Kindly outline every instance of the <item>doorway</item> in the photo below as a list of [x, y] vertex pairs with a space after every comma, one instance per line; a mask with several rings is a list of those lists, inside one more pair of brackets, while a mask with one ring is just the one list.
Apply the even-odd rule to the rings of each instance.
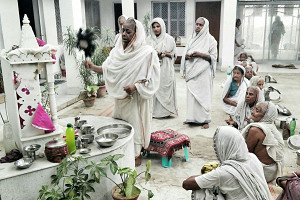
[[[114, 6], [114, 10], [115, 26], [115, 34], [118, 34], [119, 33], [118, 18], [118, 17], [122, 15], [122, 4], [120, 3], [115, 3]], [[137, 5], [138, 4], [134, 3], [134, 16], [135, 14], [134, 18], [137, 19]]]
[[195, 20], [200, 17], [204, 17], [208, 20], [210, 25], [209, 28], [210, 33], [216, 40], [218, 44], [217, 48], [219, 49], [219, 42], [220, 28], [220, 24], [221, 6], [221, 2], [196, 2], [196, 11]]

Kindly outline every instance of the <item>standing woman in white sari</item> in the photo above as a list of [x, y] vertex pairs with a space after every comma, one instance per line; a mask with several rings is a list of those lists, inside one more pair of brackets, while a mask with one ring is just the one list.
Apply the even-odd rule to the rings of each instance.
[[160, 81], [160, 86], [158, 90], [153, 97], [153, 118], [160, 118], [167, 117], [171, 115], [177, 115], [176, 85], [175, 77], [174, 62], [176, 58], [176, 45], [174, 39], [170, 35], [166, 33], [165, 23], [164, 23], [163, 19], [159, 18], [154, 18], [151, 23], [150, 31], [150, 35], [146, 39], [147, 44], [151, 45], [157, 52], [160, 60], [160, 74], [161, 72]]
[[223, 92], [221, 97], [223, 105], [223, 109], [226, 113], [230, 115], [234, 115], [238, 102], [245, 94], [248, 86], [248, 84], [245, 80], [245, 70], [244, 66], [236, 65], [233, 69], [231, 73], [231, 77], [228, 78], [223, 89]]
[[202, 125], [202, 128], [209, 128], [208, 122], [209, 124], [211, 121], [211, 107], [212, 99], [213, 83], [213, 79], [215, 75], [217, 54], [217, 42], [213, 36], [209, 32], [209, 22], [205, 17], [201, 17], [196, 20], [195, 30], [185, 49], [181, 62], [181, 67], [180, 69], [181, 73], [185, 78], [187, 85], [187, 115], [186, 119], [185, 124], [192, 123]]
[[118, 40], [115, 46], [102, 66], [96, 66], [90, 61], [85, 61], [85, 67], [98, 73], [103, 73], [108, 94], [115, 98], [115, 104], [112, 116], [114, 118], [121, 119], [130, 123], [134, 129], [134, 140], [135, 162], [136, 166], [141, 165], [141, 151], [143, 147], [145, 149], [149, 146], [151, 134], [152, 106], [152, 102], [153, 96], [159, 87], [160, 73], [159, 60], [156, 51], [150, 46], [145, 44], [145, 33], [142, 23], [131, 18], [124, 23], [123, 27], [122, 38]]

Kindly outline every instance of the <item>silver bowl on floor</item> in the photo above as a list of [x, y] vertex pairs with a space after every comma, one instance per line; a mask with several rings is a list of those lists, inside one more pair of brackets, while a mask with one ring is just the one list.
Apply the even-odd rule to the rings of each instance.
[[28, 158], [24, 157], [25, 158], [22, 158], [14, 162], [14, 164], [17, 168], [24, 169], [28, 168], [32, 165], [33, 161], [33, 160], [32, 158]]
[[300, 135], [297, 134], [297, 135], [290, 136], [287, 141], [288, 147], [293, 150], [300, 150]]
[[113, 133], [108, 133], [104, 134], [101, 134], [95, 138], [95, 140], [98, 144], [99, 146], [104, 147], [110, 147], [114, 145], [118, 138], [118, 135]]
[[129, 136], [132, 130], [132, 127], [128, 125], [124, 124], [113, 124], [105, 126], [104, 126], [98, 129], [97, 132], [100, 136], [100, 134], [105, 134], [109, 133], [116, 134], [120, 137], [117, 138], [121, 139], [126, 137]]

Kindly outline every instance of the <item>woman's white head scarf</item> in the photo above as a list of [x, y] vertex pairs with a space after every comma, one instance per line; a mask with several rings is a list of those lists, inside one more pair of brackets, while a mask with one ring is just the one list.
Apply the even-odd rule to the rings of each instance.
[[[131, 19], [135, 21], [136, 27], [136, 32], [132, 39], [124, 50], [121, 36], [117, 41], [116, 45], [111, 51], [109, 56], [103, 64], [103, 74], [105, 78], [105, 82], [108, 93], [115, 98], [122, 99], [126, 97], [127, 95], [123, 88], [125, 86], [137, 83], [138, 81], [145, 80], [145, 91], [142, 91], [142, 88], [136, 88], [139, 90], [139, 94], [144, 96], [146, 98], [151, 98], [154, 92], [159, 88], [159, 82], [153, 80], [158, 78], [159, 81], [159, 60], [153, 48], [145, 43], [145, 32], [142, 23], [137, 20]], [[151, 60], [144, 60], [148, 57]], [[147, 87], [149, 83], [151, 83], [149, 87]]]
[[[151, 42], [151, 44], [154, 48], [154, 46], [159, 44], [164, 41], [164, 39], [166, 35], [166, 27], [164, 22], [162, 18], [155, 18], [151, 21], [150, 26], [150, 31], [151, 41], [149, 40], [147, 40], [147, 42], [149, 41]], [[152, 28], [152, 26], [154, 23], [158, 23], [159, 24], [161, 28], [161, 32], [159, 36], [157, 37], [154, 32]], [[156, 43], [154, 44], [152, 44], [152, 43]]]
[[263, 123], [273, 124], [277, 118], [278, 116], [278, 112], [276, 106], [271, 102], [264, 102], [259, 105], [267, 104], [267, 108], [264, 114], [264, 117], [258, 122], [265, 122]]
[[260, 76], [253, 76], [250, 80], [250, 85], [253, 86], [257, 86], [258, 82], [262, 80], [264, 81], [264, 78]]
[[248, 149], [244, 139], [238, 130], [232, 127], [226, 126], [220, 126], [216, 131], [214, 138], [214, 146], [217, 157], [221, 164], [228, 173], [232, 174], [239, 183], [247, 195], [249, 199], [262, 200], [269, 200], [270, 194], [266, 182], [264, 182], [264, 179], [261, 165], [257, 166], [257, 169], [253, 169], [249, 166], [249, 162], [255, 162], [259, 163], [256, 157], [252, 154], [248, 152]]

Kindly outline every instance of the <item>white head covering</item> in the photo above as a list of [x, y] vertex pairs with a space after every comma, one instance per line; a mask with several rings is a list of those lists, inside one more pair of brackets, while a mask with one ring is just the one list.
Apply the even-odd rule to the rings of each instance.
[[122, 33], [122, 28], [120, 24], [120, 19], [123, 18], [125, 19], [125, 21], [129, 18], [125, 15], [121, 15], [118, 17], [118, 21], [119, 33]]
[[271, 102], [263, 102], [256, 105], [268, 104], [267, 105], [267, 109], [265, 113], [263, 118], [257, 123], [252, 123], [245, 127], [242, 131], [243, 136], [244, 136], [246, 140], [248, 136], [249, 129], [253, 126], [260, 128], [266, 136], [262, 144], [266, 146], [266, 149], [268, 154], [277, 164], [278, 168], [277, 175], [280, 176], [282, 175], [282, 171], [284, 155], [284, 149], [283, 151], [284, 144], [283, 140], [282, 135], [277, 129], [274, 123], [278, 115], [277, 109], [275, 105]]
[[[186, 81], [188, 81], [195, 77], [196, 77], [203, 72], [209, 67], [211, 67], [213, 76], [214, 78], [216, 67], [216, 59], [217, 55], [214, 55], [214, 57], [211, 57], [211, 64], [209, 65], [204, 65], [204, 67], [199, 69], [197, 66], [197, 68], [193, 68], [188, 71], [186, 71], [186, 64], [185, 55], [187, 54], [191, 54], [195, 51], [198, 51], [202, 53], [210, 55], [209, 54], [209, 50], [210, 50], [212, 46], [216, 44], [216, 40], [213, 37], [209, 32], [209, 22], [206, 18], [202, 17], [199, 17], [205, 21], [204, 25], [200, 32], [197, 35], [195, 31], [194, 31], [191, 38], [187, 44], [187, 45], [183, 54], [181, 61], [180, 73], [186, 77]], [[207, 61], [202, 60], [206, 63]], [[195, 58], [198, 59], [200, 58]]]
[[[140, 95], [144, 95], [144, 98], [151, 98], [159, 86], [159, 81], [154, 81], [153, 79], [159, 79], [159, 61], [156, 53], [153, 48], [145, 43], [145, 32], [142, 23], [137, 20], [134, 20], [136, 25], [136, 32], [126, 49], [123, 48], [122, 37], [120, 37], [116, 43], [116, 46], [111, 51], [109, 56], [103, 64], [103, 74], [105, 78], [106, 87], [109, 94], [115, 98], [121, 99], [126, 97], [127, 95], [123, 88], [128, 85], [134, 84], [138, 81], [144, 80], [146, 81], [145, 85], [146, 87], [140, 88], [136, 85]], [[149, 58], [150, 56], [150, 60], [145, 60], [145, 58]], [[147, 88], [149, 82], [151, 86]]]
[[[155, 18], [151, 21], [150, 26], [150, 33], [151, 41], [149, 37], [149, 41], [147, 38], [147, 42], [151, 42], [151, 46], [152, 46], [156, 49], [154, 46], [155, 46], [163, 42], [166, 35], [166, 29], [165, 24], [162, 18]], [[159, 36], [157, 37], [154, 32], [152, 28], [152, 26], [154, 23], [158, 23], [159, 24], [161, 28], [161, 32]]]
[[262, 166], [254, 154], [248, 152], [248, 149], [244, 139], [238, 130], [232, 127], [226, 126], [220, 126], [216, 131], [214, 138], [214, 146], [217, 157], [220, 162], [222, 167], [229, 173], [232, 174], [239, 183], [247, 195], [249, 199], [262, 200], [270, 200], [270, 193], [264, 177], [263, 172]]

